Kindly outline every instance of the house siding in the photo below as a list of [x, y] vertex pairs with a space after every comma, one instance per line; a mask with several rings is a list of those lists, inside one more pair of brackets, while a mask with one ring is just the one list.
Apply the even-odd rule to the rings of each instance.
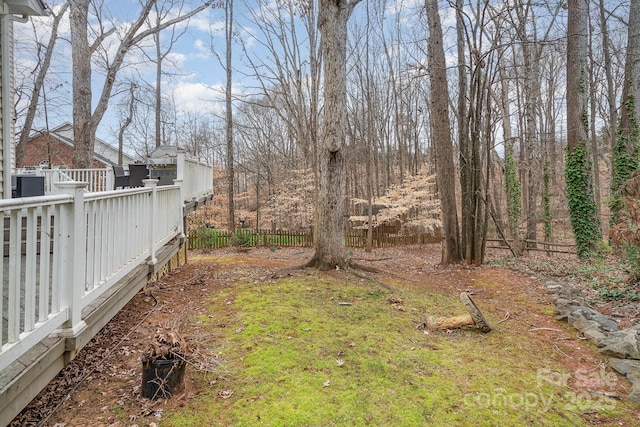
[[[42, 134], [35, 137], [30, 138], [27, 143], [22, 161], [17, 167], [34, 166], [38, 166], [40, 162], [49, 160], [49, 146], [51, 150], [51, 164], [53, 167], [58, 166], [63, 166], [72, 167], [73, 147], [66, 143], [61, 141], [53, 135]], [[109, 165], [94, 158], [93, 163], [93, 168], [103, 168]]]
[[[0, 198], [4, 198], [4, 161], [5, 155], [4, 151], [3, 128], [4, 121], [0, 119]], [[2, 74], [4, 71], [0, 65], [0, 118], [4, 117], [4, 111], [2, 111], [3, 100], [2, 98], [4, 91], [2, 87]], [[2, 44], [9, 42], [0, 37], [0, 62], [2, 59]], [[0, 35], [4, 30], [3, 26], [5, 22], [4, 20], [0, 18]], [[0, 0], [0, 9], [4, 9], [4, 2]]]
[[[117, 165], [118, 163], [118, 148], [111, 145], [101, 139], [96, 137], [94, 141], [94, 153], [98, 156], [108, 161], [112, 164]], [[74, 142], [73, 131], [73, 127], [71, 123], [65, 123], [50, 130], [51, 134], [59, 136], [61, 139], [65, 139], [70, 143]], [[123, 163], [126, 164], [132, 163], [136, 160], [126, 153], [123, 153]]]
[[[9, 59], [10, 67], [9, 71], [11, 84], [9, 89], [12, 109], [8, 113], [10, 117], [10, 121], [7, 122], [12, 124], [16, 122], [15, 102], [13, 101], [15, 98], [14, 77], [15, 79], [14, 73], [15, 67], [13, 50], [14, 42], [14, 33], [13, 28], [14, 24], [13, 21], [9, 20], [9, 46], [11, 46]], [[11, 138], [11, 172], [15, 173], [16, 164], [15, 161], [15, 128], [10, 132]]]
[[[14, 90], [13, 86], [14, 72], [14, 66], [13, 49], [9, 49], [9, 70], [4, 70], [0, 66], [0, 119], [0, 149], [0, 198], [4, 198], [4, 172], [6, 167], [9, 167], [12, 173], [15, 172], [14, 139], [14, 131], [10, 132], [11, 153], [5, 153], [4, 147], [5, 143], [4, 138], [4, 125], [7, 123], [15, 123], [15, 111], [13, 107], [14, 102], [11, 102], [12, 107], [9, 111], [5, 111], [2, 107], [4, 100], [1, 98], [7, 89], [11, 100], [14, 100]], [[8, 44], [11, 48], [14, 42], [13, 25], [13, 21], [1, 19], [2, 15], [0, 15], [0, 34], [4, 33], [3, 25], [8, 25], [7, 40], [0, 36], [0, 61], [2, 61], [2, 44]], [[2, 88], [2, 73], [8, 73], [10, 82], [9, 88]], [[4, 11], [5, 7], [5, 2], [0, 0], [0, 10]], [[11, 161], [10, 165], [5, 165], [7, 156]]]

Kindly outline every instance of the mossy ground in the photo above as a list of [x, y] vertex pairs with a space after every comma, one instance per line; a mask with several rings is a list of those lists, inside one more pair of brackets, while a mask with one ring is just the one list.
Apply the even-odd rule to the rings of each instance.
[[[162, 424], [173, 426], [260, 426], [357, 426], [361, 425], [410, 426], [422, 425], [455, 426], [587, 425], [589, 416], [596, 415], [603, 423], [631, 420], [634, 405], [575, 388], [577, 374], [562, 363], [562, 356], [551, 346], [541, 346], [538, 339], [519, 335], [516, 327], [494, 315], [488, 315], [495, 330], [487, 335], [471, 329], [442, 332], [426, 332], [422, 326], [427, 316], [461, 314], [462, 307], [456, 294], [423, 291], [396, 278], [385, 283], [344, 272], [303, 274], [262, 282], [240, 283], [212, 296], [208, 302], [209, 314], [191, 320], [207, 327], [218, 339], [211, 343], [225, 368], [224, 379], [210, 376], [200, 378], [205, 391], [185, 407], [171, 414]], [[521, 295], [514, 295], [515, 300], [538, 316], [550, 316], [548, 306], [538, 306]], [[478, 280], [474, 285], [489, 292], [500, 292], [495, 282]], [[600, 370], [582, 374], [597, 383], [611, 378]], [[492, 313], [499, 313], [490, 301], [484, 301]], [[394, 306], [390, 301], [403, 300]]]
[[[477, 268], [439, 266], [440, 245], [378, 249], [370, 254], [356, 249], [352, 257], [358, 263], [379, 269], [381, 273], [340, 271], [286, 270], [310, 260], [313, 251], [302, 248], [242, 251], [189, 252], [189, 264], [158, 280], [136, 296], [97, 337], [98, 351], [106, 351], [98, 366], [88, 365], [68, 375], [87, 379], [43, 394], [42, 403], [59, 395], [61, 400], [45, 425], [88, 426], [312, 426], [640, 426], [640, 406], [625, 399], [631, 389], [628, 380], [612, 371], [605, 357], [574, 329], [557, 319], [544, 285], [545, 281], [536, 270], [491, 265]], [[141, 397], [141, 357], [159, 325], [174, 324], [196, 347], [187, 370], [184, 389], [177, 391], [171, 399], [152, 401]], [[472, 329], [425, 333], [424, 324], [429, 316], [452, 316], [466, 313], [459, 299], [460, 292], [469, 292], [495, 330], [485, 335]], [[570, 264], [554, 257], [560, 267], [554, 271], [568, 272]], [[42, 404], [34, 406], [33, 413], [40, 413]]]

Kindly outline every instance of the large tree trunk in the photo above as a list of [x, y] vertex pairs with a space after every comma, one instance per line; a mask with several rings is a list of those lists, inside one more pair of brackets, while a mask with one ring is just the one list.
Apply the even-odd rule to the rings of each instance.
[[92, 98], [91, 77], [91, 49], [88, 39], [88, 18], [89, 0], [77, 0], [71, 2], [70, 15], [72, 58], [72, 65], [73, 69], [72, 78], [73, 104], [73, 126], [75, 147], [72, 161], [75, 168], [91, 168], [93, 160], [95, 127], [92, 118], [91, 102]]
[[321, 0], [320, 5], [318, 26], [321, 34], [321, 52], [324, 63], [324, 117], [321, 135], [321, 146], [319, 150], [319, 190], [317, 206], [317, 222], [315, 230], [315, 254], [308, 264], [322, 269], [344, 267], [349, 264], [345, 246], [343, 206], [343, 193], [344, 159], [343, 148], [347, 125], [346, 90], [346, 61], [347, 23], [354, 6], [358, 1], [347, 2], [343, 0]]
[[[598, 138], [595, 125], [590, 127], [590, 153], [592, 157], [594, 185], [594, 199], [597, 211], [598, 218], [601, 218], [601, 202], [600, 191], [601, 187], [600, 182], [600, 171], [598, 147]], [[589, 72], [590, 76], [589, 90], [590, 112], [590, 117], [591, 123], [596, 123], [597, 117], [596, 108], [597, 100], [602, 94], [596, 94], [594, 89], [595, 87], [594, 64], [593, 45], [590, 39], [589, 44], [589, 62], [590, 68]]]
[[640, 165], [640, 126], [638, 110], [638, 103], [640, 99], [640, 49], [640, 0], [631, 0], [625, 65], [625, 75], [622, 93], [619, 128], [617, 132], [616, 141], [613, 152], [613, 164], [611, 192], [611, 222], [616, 223], [619, 219], [619, 214], [622, 207], [622, 201], [618, 191], [624, 183]]
[[225, 94], [226, 114], [226, 159], [227, 175], [228, 231], [235, 231], [234, 181], [235, 179], [234, 164], [233, 122], [232, 103], [232, 48], [233, 26], [233, 0], [227, 0], [225, 5], [226, 27], [225, 35], [226, 37], [226, 61], [225, 65], [226, 71], [226, 90]]
[[538, 159], [539, 147], [539, 142], [537, 136], [537, 122], [539, 97], [536, 93], [539, 86], [539, 67], [537, 61], [537, 55], [534, 55], [534, 49], [538, 48], [529, 45], [527, 40], [523, 40], [524, 69], [525, 87], [525, 115], [526, 121], [525, 130], [525, 134], [528, 158], [527, 159], [527, 183], [528, 187], [527, 192], [527, 239], [529, 242], [528, 247], [535, 248], [537, 239], [537, 224], [538, 220], [537, 207], [537, 199], [539, 174], [537, 173], [540, 163]]
[[514, 147], [515, 139], [512, 134], [509, 94], [507, 76], [504, 67], [500, 68], [501, 95], [498, 104], [502, 115], [503, 137], [505, 146], [504, 149], [504, 176], [506, 200], [506, 206], [510, 236], [513, 241], [512, 247], [515, 254], [519, 256], [521, 252], [520, 229], [519, 231], [521, 203], [521, 189], [514, 151]]
[[436, 153], [437, 184], [441, 202], [442, 222], [442, 251], [441, 264], [450, 264], [460, 261], [461, 256], [459, 241], [459, 233], [456, 201], [455, 178], [455, 168], [453, 160], [453, 148], [448, 107], [449, 97], [446, 76], [446, 65], [443, 44], [443, 39], [437, 0], [426, 0], [425, 2], [429, 31], [428, 47], [431, 96], [431, 105], [433, 140]]
[[588, 131], [588, 85], [589, 81], [587, 74], [589, 69], [587, 64], [588, 52], [588, 0], [570, 0], [568, 4], [567, 47], [567, 156], [565, 173], [569, 211], [573, 230], [576, 241], [578, 255], [583, 258], [590, 256], [596, 249], [596, 244], [601, 238], [597, 211], [594, 200], [590, 160], [586, 146]]
[[468, 260], [471, 258], [471, 250], [472, 244], [471, 237], [473, 233], [473, 176], [474, 170], [472, 144], [469, 133], [469, 114], [467, 100], [473, 95], [469, 93], [469, 86], [467, 78], [469, 71], [467, 67], [464, 19], [464, 0], [456, 0], [456, 22], [458, 65], [458, 92], [457, 103], [458, 137], [460, 172], [461, 204], [461, 213], [460, 234], [462, 257]]
[[[162, 95], [161, 91], [162, 83], [162, 64], [164, 57], [161, 51], [161, 35], [160, 32], [154, 34], [154, 39], [156, 50], [156, 71], [155, 94], [155, 144], [156, 148], [162, 146], [161, 123], [162, 101]], [[157, 7], [155, 8], [156, 16], [156, 26], [160, 25], [161, 16]]]

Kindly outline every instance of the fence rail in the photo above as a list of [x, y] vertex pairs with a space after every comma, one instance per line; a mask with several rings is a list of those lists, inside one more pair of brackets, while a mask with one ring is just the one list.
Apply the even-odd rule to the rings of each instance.
[[[544, 252], [549, 254], [554, 253], [574, 255], [576, 254], [576, 247], [575, 243], [546, 242], [542, 241], [527, 240], [523, 240], [523, 251]], [[513, 240], [495, 239], [488, 238], [487, 241], [487, 248], [492, 249], [500, 249], [509, 250], [510, 247], [513, 247]]]
[[[230, 246], [258, 247], [263, 246], [296, 247], [313, 247], [313, 231], [275, 230], [239, 230], [234, 233], [204, 227], [191, 230], [188, 234], [188, 249], [215, 249]], [[397, 235], [373, 232], [371, 245], [375, 248], [405, 245], [435, 243], [440, 242], [441, 236], [424, 233], [405, 235]], [[365, 248], [367, 236], [366, 231], [352, 230], [345, 234], [345, 243], [347, 247], [358, 248]]]

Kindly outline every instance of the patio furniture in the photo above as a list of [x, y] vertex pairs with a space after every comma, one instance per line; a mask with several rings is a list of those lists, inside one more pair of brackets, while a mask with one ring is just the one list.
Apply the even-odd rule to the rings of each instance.
[[146, 164], [138, 163], [134, 164], [128, 164], [129, 170], [129, 187], [133, 188], [136, 187], [143, 187], [144, 185], [143, 180], [149, 178], [149, 171]]
[[123, 167], [114, 165], [113, 168], [115, 180], [114, 178], [114, 189], [120, 187], [122, 188], [129, 187], [129, 175], [126, 174]]

